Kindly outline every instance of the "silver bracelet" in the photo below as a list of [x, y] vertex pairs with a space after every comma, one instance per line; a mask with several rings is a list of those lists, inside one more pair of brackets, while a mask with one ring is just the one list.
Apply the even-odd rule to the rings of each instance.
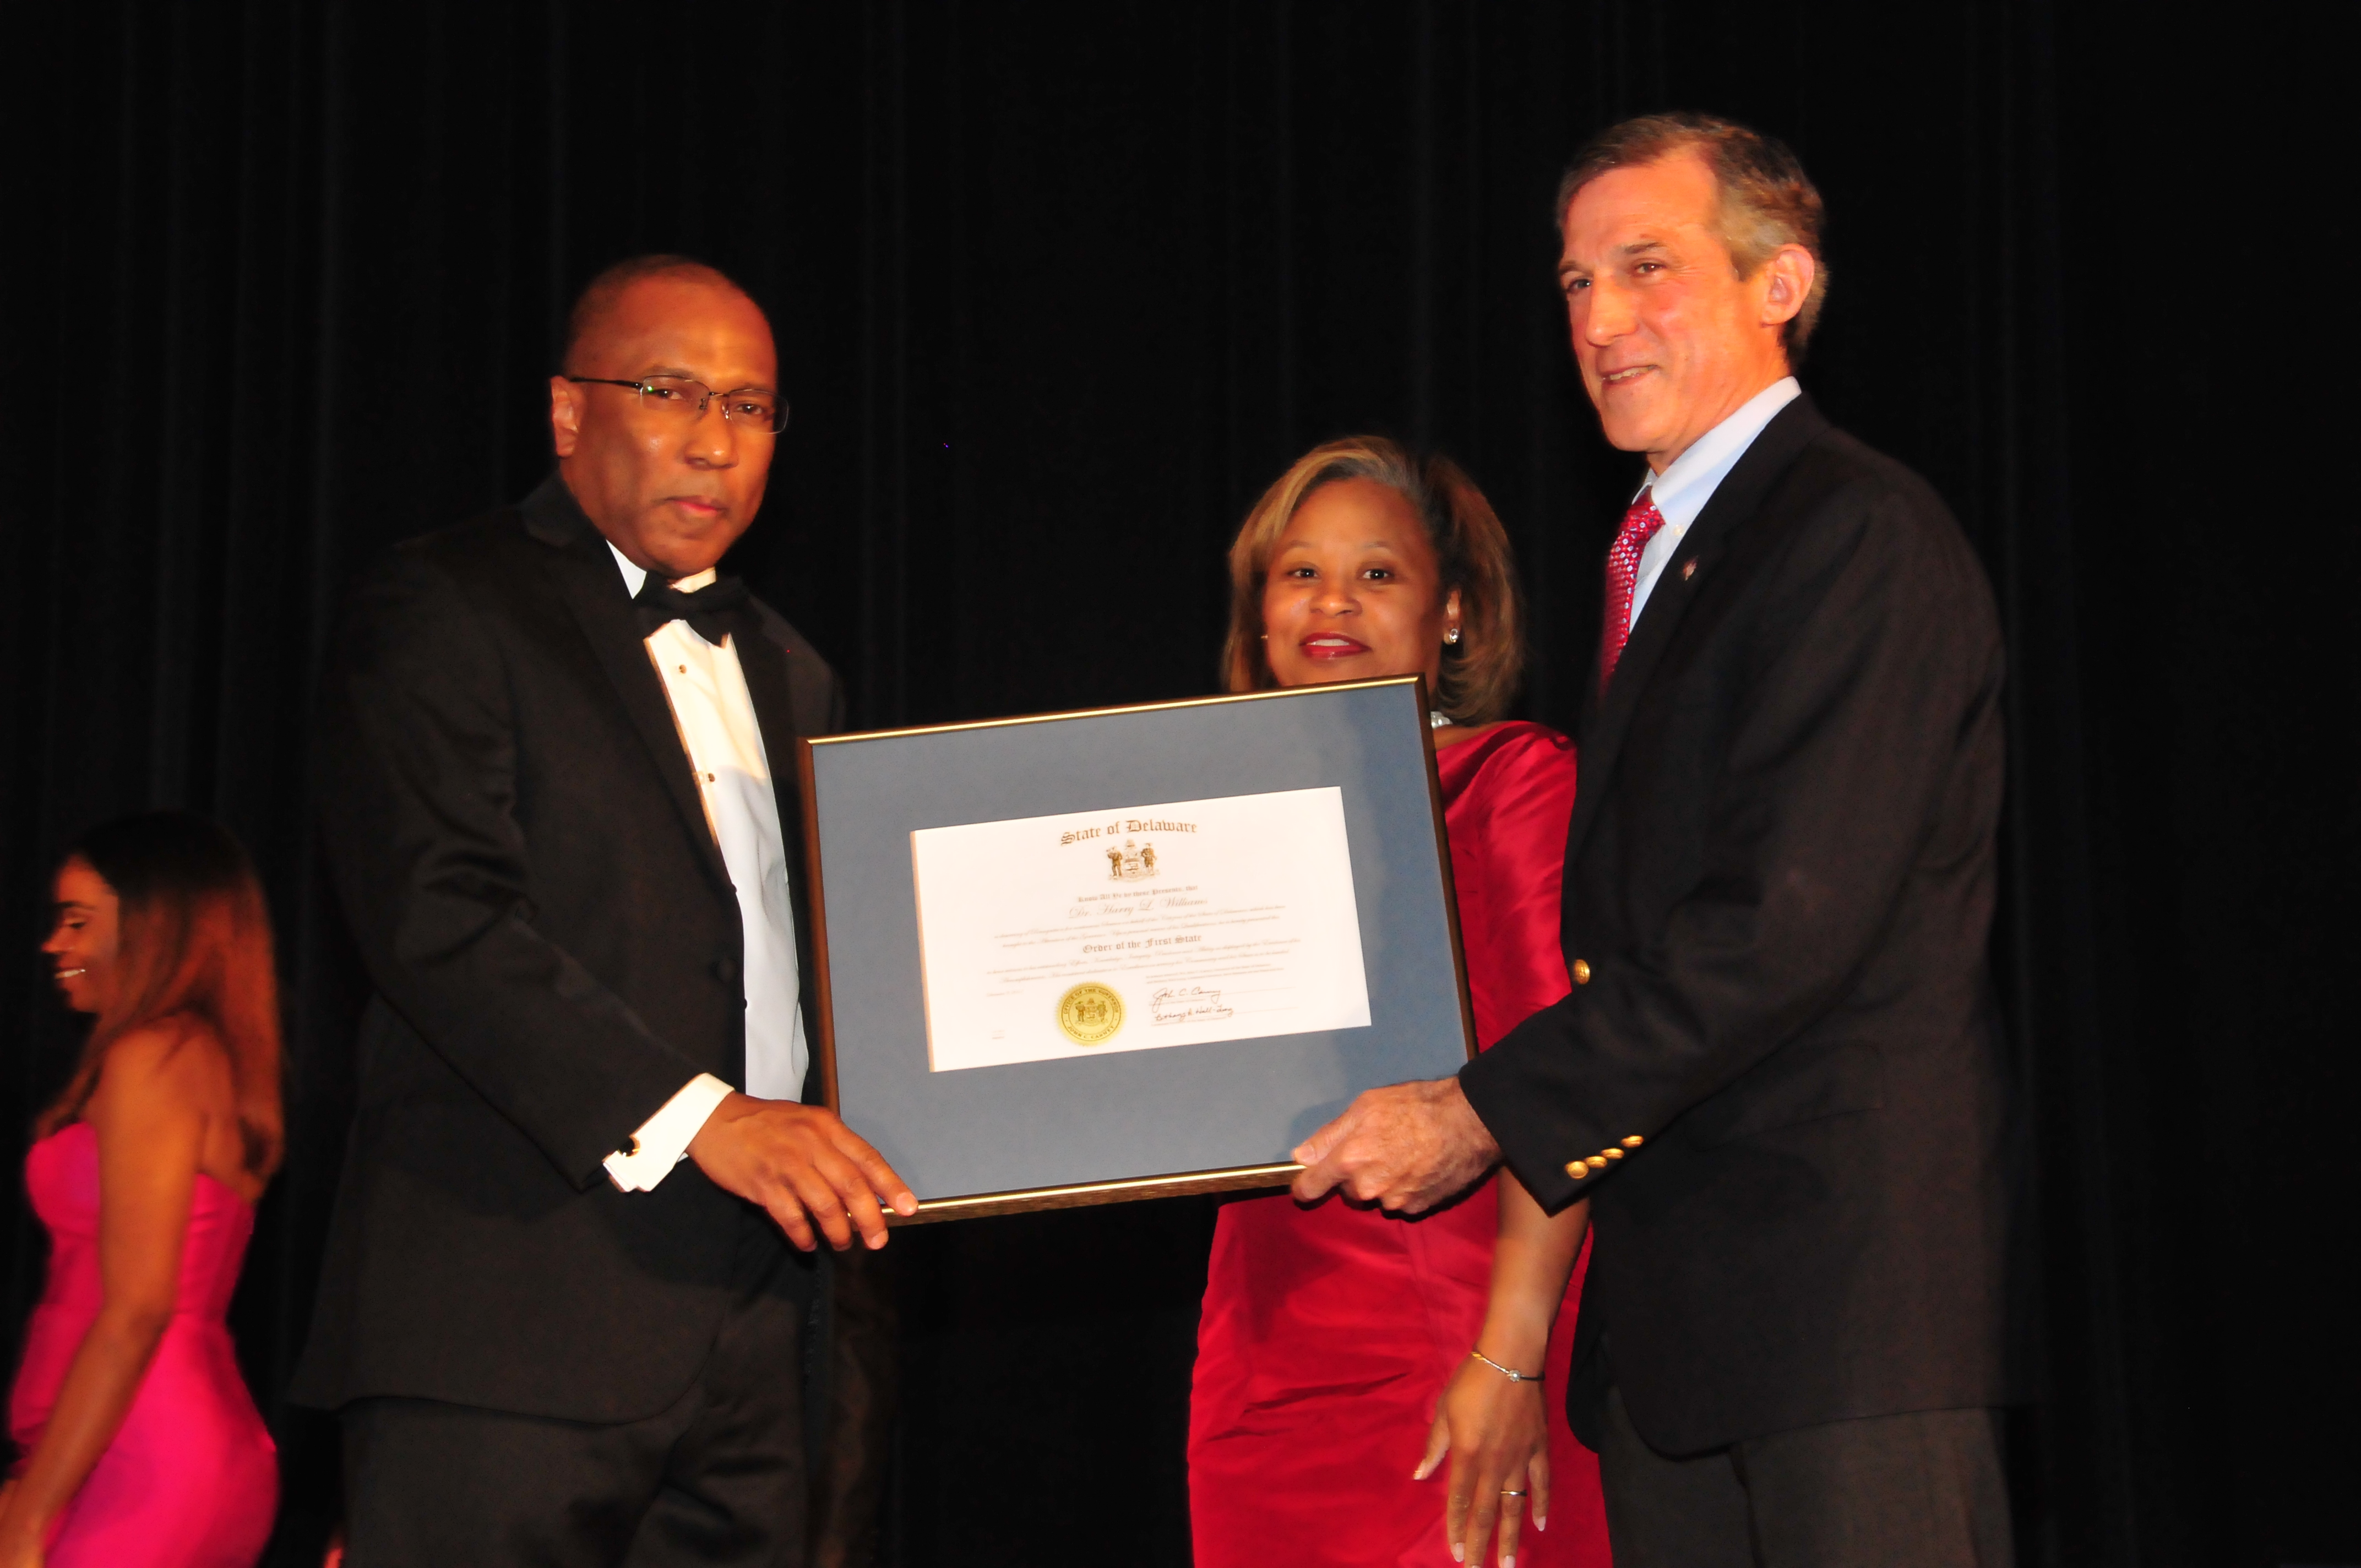
[[1487, 1356], [1478, 1349], [1471, 1349], [1470, 1356], [1500, 1373], [1513, 1383], [1542, 1382], [1542, 1374], [1525, 1374], [1505, 1366]]

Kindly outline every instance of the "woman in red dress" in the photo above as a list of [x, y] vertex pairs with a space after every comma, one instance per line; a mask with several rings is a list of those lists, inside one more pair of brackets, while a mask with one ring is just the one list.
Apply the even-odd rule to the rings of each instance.
[[28, 1196], [52, 1237], [47, 1287], [30, 1321], [9, 1406], [10, 1430], [24, 1457], [0, 1494], [0, 1568], [246, 1568], [259, 1557], [271, 1530], [277, 1490], [275, 1450], [243, 1382], [224, 1318], [253, 1224], [253, 1211], [280, 1155], [279, 1024], [270, 938], [261, 893], [241, 850], [219, 827], [182, 813], [153, 813], [115, 821], [87, 835], [57, 875], [58, 925], [45, 947], [68, 1005], [97, 1015], [78, 1072], [40, 1120], [26, 1168]]
[[[1487, 1442], [1526, 1439], [1531, 1518], [1522, 1541], [1502, 1540], [1524, 1568], [1609, 1563], [1596, 1460], [1566, 1429], [1562, 1406], [1532, 1374], [1562, 1397], [1579, 1285], [1584, 1215], [1546, 1216], [1505, 1171], [1448, 1209], [1411, 1221], [1333, 1201], [1306, 1209], [1282, 1194], [1226, 1204], [1218, 1220], [1200, 1331], [1190, 1435], [1191, 1513], [1197, 1568], [1282, 1563], [1296, 1568], [1453, 1563], [1441, 1462], [1452, 1437], [1437, 1401], [1456, 1370], [1497, 1378], [1496, 1391], [1469, 1384]], [[1477, 1036], [1485, 1047], [1570, 990], [1558, 937], [1562, 859], [1576, 777], [1572, 743], [1542, 725], [1499, 721], [1521, 666], [1512, 563], [1500, 524], [1475, 485], [1446, 458], [1415, 463], [1391, 442], [1363, 436], [1316, 447], [1271, 487], [1249, 516], [1230, 553], [1234, 597], [1226, 675], [1235, 691], [1424, 672], [1438, 706], [1434, 740]]]

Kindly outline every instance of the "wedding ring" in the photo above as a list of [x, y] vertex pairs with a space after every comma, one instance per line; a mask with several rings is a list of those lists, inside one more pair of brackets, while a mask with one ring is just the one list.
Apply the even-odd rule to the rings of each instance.
[[1527, 1491], [1503, 1489], [1499, 1495], [1505, 1497], [1521, 1497], [1528, 1495]]

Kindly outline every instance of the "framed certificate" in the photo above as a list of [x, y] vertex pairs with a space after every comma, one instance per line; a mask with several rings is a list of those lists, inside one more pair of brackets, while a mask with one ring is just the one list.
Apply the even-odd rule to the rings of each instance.
[[1285, 1183], [1290, 1149], [1367, 1087], [1455, 1072], [1474, 1046], [1422, 678], [1410, 676], [1130, 707], [806, 740], [800, 747], [820, 1058], [827, 1101], [913, 1185], [924, 1220]]

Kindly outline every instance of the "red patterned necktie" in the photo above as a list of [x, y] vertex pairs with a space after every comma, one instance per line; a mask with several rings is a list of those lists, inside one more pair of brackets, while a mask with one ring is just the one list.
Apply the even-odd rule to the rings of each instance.
[[1629, 508], [1606, 561], [1606, 590], [1600, 660], [1602, 695], [1630, 634], [1634, 593], [1642, 553], [1651, 538], [1664, 526], [1664, 520], [1652, 500], [1652, 488], [1643, 490]]

